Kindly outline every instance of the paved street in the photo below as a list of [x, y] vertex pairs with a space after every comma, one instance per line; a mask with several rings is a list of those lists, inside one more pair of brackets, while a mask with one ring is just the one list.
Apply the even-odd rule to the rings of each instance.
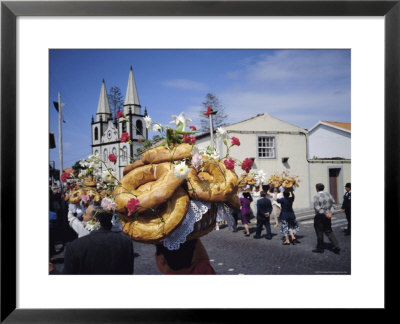
[[[272, 240], [265, 240], [265, 229], [263, 230], [261, 239], [253, 239], [256, 227], [255, 218], [250, 225], [251, 237], [244, 237], [243, 227], [239, 225], [239, 231], [235, 233], [229, 230], [227, 226], [221, 226], [219, 231], [213, 231], [201, 239], [208, 252], [212, 265], [218, 275], [235, 275], [244, 274], [250, 275], [261, 274], [265, 275], [276, 274], [350, 274], [350, 236], [344, 236], [343, 230], [346, 226], [347, 222], [344, 214], [338, 213], [333, 216], [332, 226], [341, 248], [341, 252], [339, 256], [331, 252], [329, 240], [325, 236], [326, 250], [322, 255], [311, 252], [316, 243], [316, 237], [313, 225], [313, 219], [299, 220], [300, 231], [297, 236], [301, 244], [286, 246], [282, 245], [282, 236], [277, 228], [271, 226], [273, 235]], [[155, 264], [154, 256], [155, 250], [154, 246], [135, 242], [135, 274], [160, 274]]]
[[[341, 248], [341, 252], [338, 256], [332, 252], [329, 240], [325, 237], [326, 248], [324, 254], [318, 254], [311, 252], [316, 244], [316, 237], [313, 225], [313, 218], [307, 217], [303, 219], [298, 216], [300, 231], [297, 236], [301, 244], [286, 246], [282, 245], [282, 236], [277, 228], [271, 225], [273, 237], [270, 241], [265, 239], [265, 229], [263, 229], [261, 240], [252, 238], [256, 229], [255, 218], [251, 222], [250, 227], [251, 237], [245, 237], [243, 228], [239, 220], [239, 231], [235, 233], [228, 229], [226, 225], [221, 226], [219, 231], [214, 230], [201, 239], [209, 255], [212, 265], [218, 275], [269, 275], [278, 274], [282, 275], [299, 274], [309, 275], [314, 274], [350, 274], [351, 269], [350, 258], [351, 254], [350, 245], [351, 236], [345, 236], [343, 231], [347, 223], [344, 213], [335, 213], [332, 219], [332, 226]], [[155, 263], [155, 249], [154, 245], [134, 242], [135, 258], [134, 271], [136, 275], [160, 275]], [[57, 270], [61, 271], [64, 265], [60, 262], [56, 262], [55, 266]], [[61, 261], [63, 253], [58, 256]]]

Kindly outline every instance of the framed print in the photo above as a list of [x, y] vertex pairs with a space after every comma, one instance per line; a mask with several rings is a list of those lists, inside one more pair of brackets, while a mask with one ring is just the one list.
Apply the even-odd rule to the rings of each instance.
[[[260, 313], [266, 308], [365, 308], [388, 309], [393, 305], [387, 296], [392, 288], [387, 284], [392, 278], [393, 270], [388, 265], [387, 255], [394, 253], [393, 244], [389, 239], [396, 236], [398, 231], [389, 212], [398, 211], [398, 158], [400, 23], [400, 1], [240, 1], [1, 1], [1, 250], [1, 320], [9, 323], [20, 322], [55, 322], [84, 323], [89, 321], [114, 322], [170, 322], [226, 321], [247, 308], [257, 308]], [[236, 286], [222, 275], [218, 280], [199, 277], [197, 284], [189, 279], [167, 279], [142, 277], [125, 280], [124, 285], [118, 277], [111, 279], [100, 276], [93, 279], [63, 276], [48, 276], [47, 269], [37, 265], [43, 260], [39, 247], [47, 240], [35, 226], [42, 226], [45, 222], [40, 217], [48, 197], [26, 197], [35, 194], [35, 189], [42, 186], [41, 173], [49, 171], [38, 162], [41, 156], [47, 157], [48, 145], [40, 135], [48, 120], [35, 110], [45, 101], [53, 100], [48, 93], [49, 48], [127, 49], [135, 47], [142, 49], [179, 49], [272, 48], [352, 48], [352, 69], [362, 69], [369, 66], [366, 57], [371, 63], [369, 74], [355, 72], [352, 87], [352, 107], [371, 104], [365, 110], [355, 109], [351, 117], [356, 119], [354, 134], [359, 141], [353, 148], [360, 166], [353, 171], [364, 187], [362, 193], [376, 197], [379, 207], [369, 205], [370, 197], [355, 196], [366, 223], [375, 217], [377, 224], [362, 224], [363, 234], [359, 228], [357, 240], [352, 240], [352, 261], [357, 263], [348, 279], [337, 276], [318, 276], [314, 278], [286, 276], [285, 280], [296, 286], [305, 294], [307, 289], [313, 292], [327, 281], [335, 292], [346, 282], [350, 288], [343, 299], [352, 297], [361, 290], [367, 275], [378, 277], [368, 287], [377, 295], [375, 300], [354, 301], [354, 305], [344, 306], [344, 301], [336, 300], [329, 305], [313, 304], [306, 298], [280, 305], [277, 301], [265, 306], [258, 302], [240, 304], [240, 299], [245, 293], [243, 276], [237, 276]], [[279, 288], [271, 276], [249, 277], [247, 291], [251, 296], [258, 284], [264, 291], [269, 287], [278, 292]], [[108, 25], [108, 30], [117, 30], [119, 35], [112, 39], [104, 27]], [[374, 193], [376, 184], [385, 188], [385, 193]], [[376, 228], [376, 239], [370, 237], [372, 228]], [[36, 145], [28, 145], [30, 133]], [[209, 302], [200, 301], [198, 295], [208, 298]], [[20, 150], [29, 146], [28, 156]], [[376, 260], [366, 260], [370, 255], [377, 256]], [[346, 34], [352, 35], [353, 40], [344, 39]], [[75, 293], [69, 291], [73, 280]], [[47, 38], [52, 39], [51, 46], [47, 46]], [[26, 55], [32, 55], [33, 59], [25, 60]], [[363, 45], [355, 45], [358, 38]], [[31, 77], [25, 77], [29, 68]], [[28, 283], [32, 285], [28, 289], [23, 287]], [[30, 67], [25, 62], [36, 63]], [[42, 283], [44, 272], [47, 277]]]

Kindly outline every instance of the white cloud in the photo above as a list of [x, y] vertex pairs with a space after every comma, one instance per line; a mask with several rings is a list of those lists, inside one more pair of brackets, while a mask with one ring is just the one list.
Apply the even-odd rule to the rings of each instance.
[[282, 120], [304, 128], [311, 128], [318, 120], [350, 121], [350, 57], [345, 51], [329, 50], [285, 50], [274, 52], [268, 55], [253, 56], [246, 61], [242, 61], [242, 69], [225, 73], [228, 80], [237, 77], [234, 85], [220, 92], [220, 98], [229, 117], [229, 122], [237, 122], [257, 115], [266, 112]]

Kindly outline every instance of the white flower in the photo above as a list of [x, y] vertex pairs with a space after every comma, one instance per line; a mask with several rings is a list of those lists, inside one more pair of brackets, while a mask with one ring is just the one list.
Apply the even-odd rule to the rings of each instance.
[[88, 162], [86, 160], [82, 159], [81, 161], [80, 159], [79, 165], [83, 168], [87, 168], [88, 166]]
[[222, 138], [225, 139], [228, 137], [227, 131], [221, 127], [218, 127], [216, 130], [217, 136]]
[[80, 178], [85, 177], [87, 174], [87, 170], [81, 170], [78, 176]]
[[116, 202], [111, 199], [104, 197], [101, 202], [101, 207], [106, 210], [113, 211], [115, 211], [116, 207], [117, 207]]
[[115, 176], [116, 176], [114, 171], [110, 170], [104, 170], [102, 173], [102, 177], [103, 181], [109, 183], [114, 181]]
[[191, 119], [187, 118], [184, 117], [184, 112], [181, 112], [179, 116], [173, 115], [174, 120], [169, 123], [174, 124], [179, 125], [177, 124], [181, 123], [183, 124], [183, 128], [182, 131], [185, 131], [185, 127], [186, 127], [188, 122], [192, 121]]
[[213, 153], [211, 155], [212, 158], [215, 159], [219, 159], [220, 155], [219, 151], [216, 149], [214, 149]]
[[161, 125], [157, 123], [156, 122], [153, 126], [153, 131], [161, 131], [162, 129]]
[[202, 156], [197, 152], [195, 152], [192, 156], [191, 163], [194, 168], [197, 169], [202, 165], [203, 161]]
[[174, 174], [177, 178], [182, 179], [186, 179], [190, 170], [183, 160], [180, 164], [175, 165], [174, 170]]
[[262, 170], [258, 170], [256, 174], [255, 173], [256, 185], [263, 184], [265, 182], [266, 178], [266, 173]]
[[152, 125], [152, 118], [151, 120], [150, 116], [145, 116], [144, 118], [147, 130], [148, 129], [150, 129]]
[[90, 162], [95, 163], [99, 163], [100, 161], [99, 162], [100, 158], [100, 155], [98, 154], [93, 154], [88, 157], [89, 161]]

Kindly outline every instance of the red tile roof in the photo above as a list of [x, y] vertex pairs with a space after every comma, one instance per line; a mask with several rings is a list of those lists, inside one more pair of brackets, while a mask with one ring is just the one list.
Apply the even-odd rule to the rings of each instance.
[[341, 128], [351, 131], [351, 123], [339, 122], [325, 121], [321, 121], [324, 123], [330, 124], [330, 125]]

